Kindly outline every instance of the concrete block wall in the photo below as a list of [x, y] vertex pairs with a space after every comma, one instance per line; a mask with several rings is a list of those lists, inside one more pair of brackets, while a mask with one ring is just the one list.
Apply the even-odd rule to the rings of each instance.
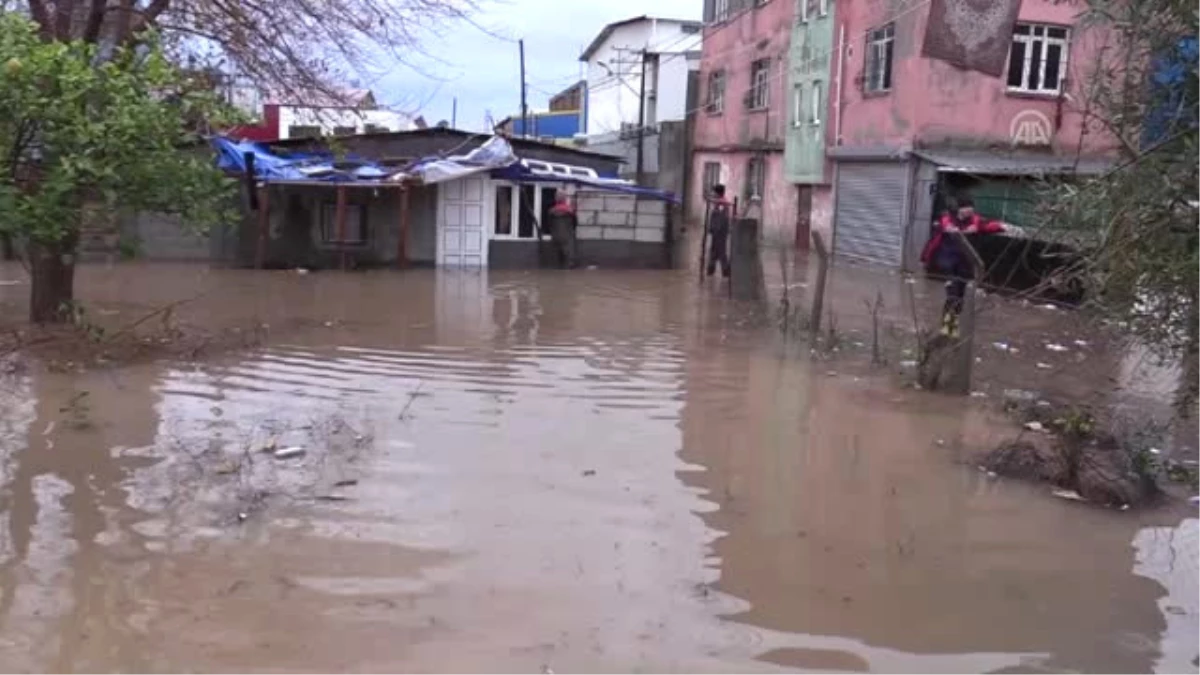
[[607, 240], [664, 243], [667, 221], [667, 204], [659, 200], [641, 198], [631, 195], [614, 193], [582, 192], [577, 195], [578, 238], [582, 240]]

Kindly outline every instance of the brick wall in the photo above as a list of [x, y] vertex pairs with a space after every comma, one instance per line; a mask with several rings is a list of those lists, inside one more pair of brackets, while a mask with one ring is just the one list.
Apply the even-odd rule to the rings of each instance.
[[658, 200], [639, 198], [633, 195], [593, 192], [581, 192], [577, 195], [578, 239], [583, 240], [617, 240], [653, 243], [663, 243], [666, 237], [667, 215], [667, 203]]

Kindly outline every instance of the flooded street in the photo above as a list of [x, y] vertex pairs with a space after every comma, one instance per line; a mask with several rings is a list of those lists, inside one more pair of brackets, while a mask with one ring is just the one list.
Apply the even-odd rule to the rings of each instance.
[[[719, 290], [698, 288], [690, 271], [458, 272], [423, 270], [358, 274], [237, 271], [163, 265], [82, 268], [78, 288], [101, 311], [134, 302], [147, 308], [203, 293], [179, 312], [180, 320], [225, 326], [252, 319], [275, 327], [263, 347], [187, 363], [168, 360], [61, 374], [32, 367], [0, 376], [0, 664], [5, 671], [784, 671], [1197, 671], [1197, 523], [1194, 507], [1118, 513], [1052, 498], [1047, 487], [989, 478], [970, 458], [1013, 433], [1011, 425], [983, 403], [900, 388], [893, 381], [788, 353]], [[0, 300], [19, 297], [27, 286], [0, 286]]]

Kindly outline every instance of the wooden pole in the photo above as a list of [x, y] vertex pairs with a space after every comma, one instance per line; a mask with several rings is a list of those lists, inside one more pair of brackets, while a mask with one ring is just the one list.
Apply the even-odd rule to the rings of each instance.
[[407, 239], [409, 227], [409, 187], [405, 186], [400, 189], [399, 205], [400, 209], [400, 217], [397, 250], [397, 267], [406, 267], [408, 262], [407, 255]]
[[346, 221], [346, 189], [344, 185], [338, 185], [336, 196], [336, 210], [335, 215], [338, 240], [340, 251], [340, 266], [344, 272], [347, 268], [346, 231], [345, 232]]
[[820, 231], [812, 231], [811, 236], [818, 258], [818, 267], [816, 283], [810, 318], [810, 329], [813, 336], [819, 335], [828, 271], [829, 253]]
[[702, 228], [702, 238], [699, 259], [699, 279], [702, 283], [705, 280], [707, 248], [710, 222], [711, 209], [711, 205], [706, 196], [705, 201], [705, 211]]
[[265, 183], [259, 188], [260, 196], [259, 203], [258, 234], [255, 263], [255, 268], [260, 269], [264, 268], [268, 234], [270, 225], [269, 216], [269, 186]]
[[950, 362], [951, 367], [949, 376], [946, 380], [946, 390], [961, 395], [969, 395], [971, 388], [974, 357], [973, 343], [976, 324], [975, 310], [976, 282], [967, 282], [958, 321], [958, 335], [956, 344], [952, 345], [953, 356]]

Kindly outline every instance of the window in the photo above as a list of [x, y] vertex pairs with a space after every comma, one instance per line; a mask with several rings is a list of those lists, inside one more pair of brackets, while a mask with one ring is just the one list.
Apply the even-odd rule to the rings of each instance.
[[894, 39], [894, 24], [890, 23], [882, 27], [869, 31], [867, 35], [867, 50], [863, 83], [864, 91], [869, 93], [890, 91], [892, 86], [893, 49]]
[[1010, 91], [1044, 94], [1060, 94], [1067, 60], [1068, 32], [1067, 28], [1035, 24], [1019, 24], [1015, 26], [1010, 53], [1007, 86]]
[[769, 96], [768, 77], [770, 69], [770, 59], [759, 59], [751, 63], [751, 86], [746, 100], [748, 109], [761, 110], [769, 107]]
[[823, 104], [822, 97], [822, 85], [821, 81], [814, 81], [812, 85], [809, 115], [809, 123], [813, 125], [820, 125], [822, 118], [822, 108]]
[[765, 166], [764, 161], [760, 158], [753, 158], [748, 161], [746, 175], [746, 181], [745, 196], [748, 201], [753, 200], [757, 200], [761, 201], [763, 195], [765, 184]]
[[293, 125], [288, 127], [288, 138], [321, 138], [321, 132], [320, 127], [308, 125]]
[[326, 203], [322, 205], [321, 218], [321, 235], [322, 243], [329, 245], [364, 245], [367, 241], [367, 231], [366, 210], [362, 205], [345, 204], [345, 213], [344, 232], [340, 232], [337, 220], [337, 203]]
[[708, 83], [706, 109], [709, 114], [721, 114], [723, 109], [725, 90], [725, 74], [724, 70], [717, 70], [710, 73], [708, 79]]
[[[824, 0], [796, 0], [797, 4], [796, 15], [799, 23], [805, 23], [818, 16], [819, 7], [819, 3], [824, 3]], [[825, 14], [822, 11], [821, 15]]]
[[353, 136], [356, 132], [356, 128], [352, 126], [339, 126], [334, 128], [334, 136]]
[[714, 20], [718, 22], [726, 20], [729, 16], [730, 0], [715, 0]]
[[793, 98], [792, 123], [794, 127], [800, 127], [804, 119], [803, 92], [803, 84], [796, 84], [793, 88]]
[[530, 240], [538, 238], [538, 230], [554, 200], [554, 194], [558, 186], [552, 183], [539, 183], [544, 187], [540, 190], [534, 184], [495, 184], [492, 239], [509, 239]]
[[703, 166], [702, 188], [705, 195], [710, 194], [714, 186], [720, 184], [721, 180], [721, 167], [719, 163], [715, 162], [705, 162]]

